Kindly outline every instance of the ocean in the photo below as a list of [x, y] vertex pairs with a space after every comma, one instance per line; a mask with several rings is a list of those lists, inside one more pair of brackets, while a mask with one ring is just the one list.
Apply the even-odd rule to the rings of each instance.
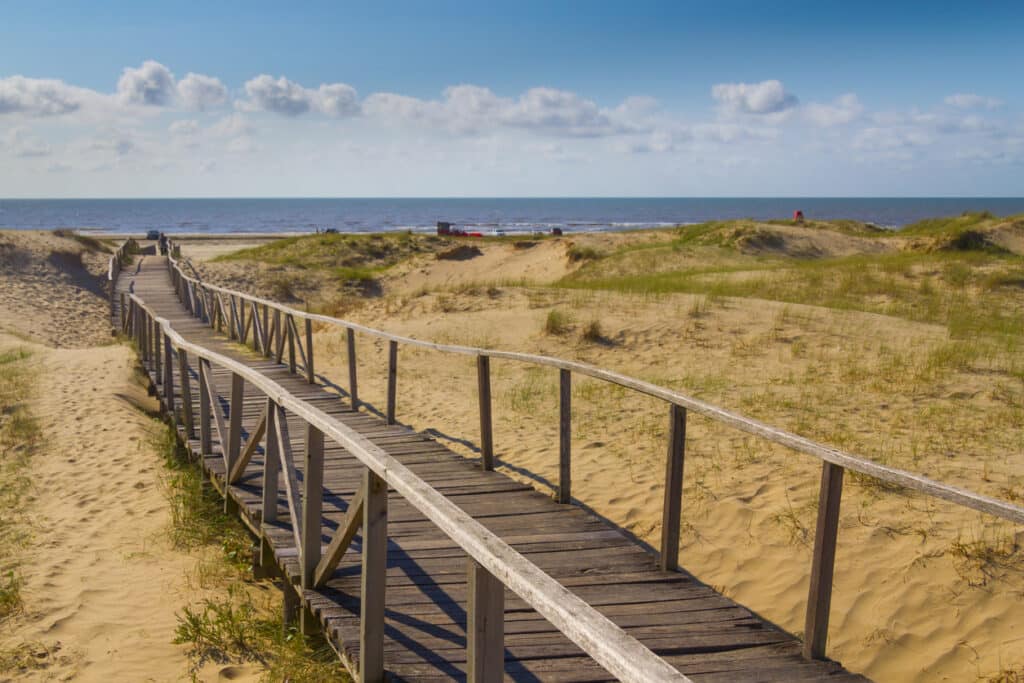
[[998, 216], [1024, 212], [1024, 198], [398, 198], [263, 198], [257, 199], [225, 198], [221, 199], [0, 199], [0, 229], [44, 229], [67, 228], [123, 233], [154, 229], [169, 233], [302, 233], [333, 228], [341, 232], [404, 231], [433, 232], [437, 221], [446, 221], [468, 230], [487, 232], [499, 229], [512, 233], [560, 228], [567, 232], [635, 229], [736, 218], [773, 219], [787, 218], [800, 209], [808, 219], [853, 219], [895, 229], [924, 218], [955, 215], [968, 211], [990, 211]]

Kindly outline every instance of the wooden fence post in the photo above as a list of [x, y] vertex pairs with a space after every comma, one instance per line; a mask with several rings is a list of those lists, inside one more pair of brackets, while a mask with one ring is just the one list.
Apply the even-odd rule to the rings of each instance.
[[[266, 406], [267, 416], [262, 498], [262, 522], [275, 522], [277, 518], [278, 476], [280, 465], [277, 431], [277, 405], [268, 397]], [[297, 524], [297, 519], [292, 521]]]
[[292, 314], [286, 314], [285, 325], [287, 329], [288, 361], [289, 373], [296, 374], [296, 350], [295, 346], [296, 342], [294, 331], [294, 323]]
[[200, 451], [202, 456], [210, 455], [212, 451], [211, 418], [208, 369], [206, 361], [201, 357], [197, 357], [199, 369], [200, 411]]
[[489, 356], [479, 355], [477, 359], [478, 383], [479, 414], [480, 426], [482, 463], [484, 471], [493, 471], [494, 465], [492, 411], [490, 371]]
[[313, 346], [312, 325], [312, 321], [307, 318], [305, 322], [306, 356], [306, 379], [309, 384], [315, 384], [314, 361]]
[[120, 306], [119, 312], [120, 324], [120, 329], [123, 333], [126, 323], [125, 296], [122, 291], [119, 296]]
[[154, 373], [154, 385], [158, 382], [162, 383], [163, 380], [161, 364], [162, 349], [161, 338], [161, 328], [155, 317], [152, 320], [152, 354]]
[[365, 468], [363, 485], [365, 494], [363, 506], [361, 595], [360, 644], [360, 682], [365, 683], [376, 683], [384, 680], [384, 640], [386, 581], [388, 492], [386, 482], [371, 470]]
[[467, 560], [467, 663], [467, 680], [471, 683], [489, 683], [502, 680], [504, 673], [504, 585], [471, 557]]
[[226, 446], [226, 476], [232, 472], [240, 454], [242, 417], [244, 402], [244, 378], [233, 371], [231, 384], [228, 444]]
[[179, 379], [181, 390], [183, 418], [187, 440], [195, 437], [193, 419], [193, 406], [188, 369], [187, 354], [184, 349], [178, 349]]
[[809, 659], [824, 659], [828, 632], [835, 557], [844, 468], [826, 461], [823, 465], [819, 497], [818, 515], [812, 561], [804, 636], [803, 655]]
[[571, 371], [564, 369], [560, 369], [560, 398], [559, 443], [560, 447], [559, 468], [559, 482], [557, 499], [559, 503], [566, 504], [571, 503]]
[[398, 342], [391, 340], [389, 343], [389, 357], [388, 372], [387, 395], [387, 407], [386, 420], [389, 425], [395, 424], [396, 406], [397, 376]]
[[351, 328], [346, 328], [349, 383], [349, 388], [350, 400], [353, 410], [358, 410], [359, 402], [358, 395], [357, 372], [356, 350], [355, 331]]
[[324, 437], [322, 431], [307, 423], [305, 436], [306, 448], [304, 466], [303, 492], [302, 547], [301, 551], [302, 573], [302, 588], [313, 588], [315, 572], [321, 557], [321, 528], [324, 464]]
[[268, 328], [269, 320], [269, 312], [267, 304], [262, 304], [262, 319], [263, 341], [263, 348], [262, 350], [264, 357], [269, 358], [271, 354], [270, 345], [269, 326]]
[[173, 365], [174, 355], [170, 339], [166, 334], [163, 338], [164, 344], [164, 405], [171, 418], [173, 424], [177, 427], [178, 421], [175, 405], [173, 373]]
[[659, 563], [660, 568], [665, 571], [678, 571], [679, 538], [680, 530], [686, 423], [686, 409], [675, 404], [670, 404], [670, 417], [669, 440], [666, 468], [663, 509], [661, 548]]

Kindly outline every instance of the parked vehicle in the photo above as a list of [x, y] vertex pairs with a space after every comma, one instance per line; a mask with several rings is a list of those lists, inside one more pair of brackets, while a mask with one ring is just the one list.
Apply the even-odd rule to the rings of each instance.
[[160, 232], [157, 230], [148, 230], [144, 239], [154, 241], [160, 239]]

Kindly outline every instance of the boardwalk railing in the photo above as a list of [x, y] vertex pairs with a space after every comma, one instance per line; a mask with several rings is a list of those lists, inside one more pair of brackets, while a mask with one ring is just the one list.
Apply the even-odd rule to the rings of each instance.
[[[109, 295], [112, 317], [115, 309], [116, 284], [126, 257], [138, 249], [137, 242], [132, 238], [128, 238], [120, 244], [108, 261], [108, 277]], [[124, 310], [123, 302], [120, 310]], [[123, 319], [120, 324], [123, 328]]]
[[315, 382], [312, 326], [314, 322], [346, 329], [349, 392], [353, 407], [359, 406], [356, 332], [389, 341], [386, 421], [394, 424], [396, 417], [398, 347], [404, 345], [477, 358], [481, 453], [484, 469], [494, 468], [490, 380], [490, 359], [509, 360], [558, 369], [560, 380], [560, 457], [557, 499], [565, 504], [571, 502], [571, 381], [573, 373], [615, 384], [667, 402], [669, 424], [659, 564], [665, 570], [678, 570], [686, 421], [690, 411], [777, 444], [822, 460], [818, 511], [805, 621], [804, 656], [811, 659], [825, 658], [843, 477], [848, 470], [1023, 525], [1024, 508], [1010, 503], [889, 466], [817, 442], [655, 384], [580, 362], [538, 355], [429, 342], [382, 331], [340, 319], [302, 311], [272, 301], [201, 282], [186, 275], [174, 259], [168, 259], [169, 274], [182, 302], [193, 314], [217, 329], [225, 329], [232, 338], [282, 363], [286, 346], [289, 371], [296, 374], [300, 368], [309, 383]]
[[[469, 589], [467, 612], [467, 651], [470, 681], [501, 680], [504, 663], [504, 586], [513, 591], [609, 672], [624, 681], [689, 681], [681, 673], [503, 541], [393, 457], [338, 420], [292, 394], [257, 370], [187, 341], [135, 294], [128, 294], [124, 331], [136, 340], [142, 356], [156, 374], [164, 408], [192, 439], [198, 431], [203, 456], [213, 455], [214, 434], [221, 446], [227, 483], [238, 480], [261, 439], [264, 445], [262, 524], [274, 523], [278, 516], [278, 480], [283, 476], [286, 503], [300, 560], [302, 589], [315, 590], [330, 578], [357, 532], [362, 538], [362, 568], [359, 667], [361, 681], [383, 681], [388, 490], [390, 486], [465, 551]], [[340, 445], [365, 466], [361, 487], [349, 504], [346, 516], [323, 553], [321, 542], [325, 437]], [[266, 403], [258, 426], [242, 448], [240, 433], [245, 381], [262, 393]], [[304, 423], [305, 446], [303, 476], [300, 484], [286, 419], [289, 412]], [[214, 384], [213, 365], [232, 373], [227, 426], [220, 405], [221, 390]], [[202, 297], [196, 297], [189, 282], [185, 299], [196, 310], [221, 310]], [[198, 367], [199, 405], [194, 406], [188, 369], [190, 363]], [[240, 315], [235, 308], [239, 334], [245, 339]], [[174, 392], [176, 370], [180, 393]], [[295, 329], [282, 323], [278, 329]]]

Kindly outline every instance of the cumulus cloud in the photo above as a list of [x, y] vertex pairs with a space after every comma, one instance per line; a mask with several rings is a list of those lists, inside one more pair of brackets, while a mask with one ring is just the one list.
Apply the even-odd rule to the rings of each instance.
[[52, 150], [46, 142], [30, 134], [26, 128], [18, 127], [9, 130], [4, 137], [3, 145], [13, 156], [22, 158], [50, 156]]
[[172, 122], [168, 127], [168, 131], [175, 136], [191, 136], [196, 134], [199, 130], [199, 122], [193, 119], [187, 120], [180, 120]]
[[854, 149], [865, 151], [890, 151], [922, 146], [930, 143], [931, 139], [926, 132], [912, 128], [896, 128], [870, 127], [862, 130], [854, 137], [852, 145]]
[[712, 96], [728, 113], [739, 113], [756, 115], [773, 114], [791, 109], [797, 105], [798, 101], [797, 97], [787, 92], [781, 82], [773, 79], [755, 83], [731, 83], [717, 84], [712, 87]]
[[70, 86], [59, 80], [26, 78], [18, 75], [0, 79], [0, 115], [15, 113], [31, 116], [55, 116], [75, 112], [81, 107], [87, 93], [84, 89]]
[[125, 67], [117, 85], [118, 96], [123, 103], [153, 106], [165, 106], [172, 103], [177, 93], [173, 75], [167, 67], [153, 60], [147, 60], [138, 68]]
[[847, 124], [857, 119], [863, 113], [864, 108], [855, 94], [849, 93], [841, 96], [830, 104], [810, 103], [804, 109], [804, 115], [809, 122], [816, 126], [825, 127]]
[[282, 76], [276, 79], [266, 74], [262, 74], [245, 83], [245, 89], [249, 99], [239, 103], [238, 107], [244, 111], [265, 111], [293, 117], [312, 112], [317, 112], [330, 116], [340, 118], [357, 114], [360, 110], [355, 89], [344, 83], [324, 84], [317, 89], [306, 88]]
[[1002, 100], [995, 98], [982, 96], [971, 93], [956, 93], [945, 98], [944, 102], [949, 105], [956, 107], [965, 109], [978, 108], [995, 109], [999, 107], [1003, 104]]
[[227, 101], [227, 89], [218, 78], [189, 72], [177, 85], [177, 92], [180, 102], [189, 109], [201, 111], [222, 105]]
[[[467, 84], [445, 88], [441, 100], [425, 100], [393, 93], [376, 93], [367, 97], [363, 104], [363, 113], [370, 118], [400, 119], [444, 128], [457, 133], [473, 133], [502, 126], [529, 130], [540, 133], [581, 137], [594, 137], [641, 131], [642, 127], [630, 124], [626, 114], [636, 109], [624, 108], [609, 111], [602, 109], [594, 102], [569, 91], [541, 87], [529, 89], [517, 98], [501, 98], [488, 88]], [[630, 103], [631, 108], [641, 105], [640, 101]]]

